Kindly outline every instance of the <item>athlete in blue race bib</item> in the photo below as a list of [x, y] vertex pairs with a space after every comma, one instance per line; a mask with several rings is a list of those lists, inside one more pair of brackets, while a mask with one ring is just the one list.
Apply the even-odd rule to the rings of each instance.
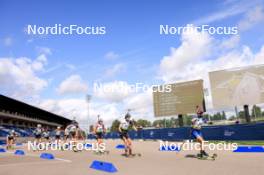
[[203, 115], [203, 110], [198, 106], [196, 106], [197, 117], [193, 118], [192, 121], [192, 125], [191, 134], [201, 145], [200, 155], [203, 156], [208, 157], [209, 155], [204, 151], [203, 146], [204, 139], [202, 135], [201, 129], [203, 124], [204, 124]]

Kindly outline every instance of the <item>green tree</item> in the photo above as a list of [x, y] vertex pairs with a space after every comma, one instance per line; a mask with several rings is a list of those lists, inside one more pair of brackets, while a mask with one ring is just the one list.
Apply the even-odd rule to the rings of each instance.
[[221, 120], [222, 118], [222, 116], [220, 112], [218, 112], [212, 116], [211, 120], [218, 121], [216, 120]]
[[222, 119], [224, 120], [228, 119], [226, 117], [226, 115], [225, 111], [222, 111]]
[[113, 131], [118, 131], [119, 125], [120, 125], [120, 121], [118, 120], [114, 120], [112, 123], [112, 125], [110, 130]]
[[145, 127], [150, 127], [151, 126], [151, 122], [147, 120], [142, 119], [138, 119], [140, 120], [137, 120], [137, 126], [140, 126], [144, 128]]
[[238, 116], [240, 119], [245, 119], [245, 112], [243, 111], [239, 111]]
[[189, 126], [191, 126], [192, 122], [191, 123], [192, 118], [193, 117], [189, 115], [185, 115], [183, 116], [184, 124], [184, 125]]
[[162, 120], [155, 120], [152, 125], [154, 127], [163, 127], [163, 125]]
[[261, 117], [262, 113], [261, 108], [255, 105], [253, 105], [252, 112], [252, 116], [255, 117]]
[[228, 120], [232, 121], [237, 119], [236, 118], [235, 116], [231, 116], [231, 118], [230, 116]]
[[213, 118], [208, 114], [204, 114], [203, 117], [205, 119], [208, 121], [209, 121], [209, 118]]
[[176, 125], [176, 121], [178, 121], [174, 118], [171, 118], [169, 119], [155, 120], [152, 125], [154, 127], [159, 127], [163, 128], [161, 127], [165, 128], [164, 127], [168, 128], [175, 127]]

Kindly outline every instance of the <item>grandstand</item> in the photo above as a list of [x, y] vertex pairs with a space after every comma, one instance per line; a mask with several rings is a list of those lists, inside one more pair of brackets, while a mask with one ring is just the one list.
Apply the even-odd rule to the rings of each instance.
[[11, 130], [15, 130], [18, 135], [22, 137], [29, 137], [33, 135], [33, 129], [39, 124], [48, 129], [51, 130], [57, 127], [58, 126], [64, 126], [71, 122], [72, 121], [63, 117], [44, 110], [28, 104], [22, 102], [8, 97], [0, 94], [0, 137], [5, 137], [10, 131]]

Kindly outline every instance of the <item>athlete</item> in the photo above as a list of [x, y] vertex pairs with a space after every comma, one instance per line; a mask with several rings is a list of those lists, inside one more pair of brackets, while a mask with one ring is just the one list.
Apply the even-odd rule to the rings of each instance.
[[44, 136], [45, 141], [49, 143], [50, 141], [50, 133], [47, 128], [46, 128], [43, 133], [43, 138]]
[[13, 130], [8, 134], [10, 135], [7, 135], [6, 141], [7, 145], [6, 147], [7, 151], [8, 149], [12, 149], [12, 148], [15, 143], [16, 138], [17, 136], [15, 132], [15, 130]]
[[94, 128], [94, 134], [95, 134], [98, 146], [99, 148], [99, 145], [103, 143], [103, 135], [104, 135], [106, 131], [105, 127], [103, 123], [103, 120], [101, 119], [100, 118]]
[[[39, 125], [38, 123], [37, 127], [33, 132], [35, 136], [35, 140], [34, 141], [36, 144], [37, 145], [41, 143], [42, 142], [43, 130], [43, 129], [40, 123]], [[35, 151], [36, 151], [36, 149], [32, 150]]]
[[55, 131], [55, 142], [58, 143], [60, 142], [60, 138], [61, 138], [62, 131], [60, 126], [59, 125]]
[[72, 121], [72, 123], [65, 128], [65, 135], [67, 132], [66, 141], [69, 139], [71, 140], [73, 151], [76, 151], [74, 152], [78, 151], [76, 147], [77, 146], [78, 128], [77, 130], [78, 126], [78, 123], [76, 121]]
[[67, 133], [67, 138], [65, 139], [71, 138], [69, 139], [74, 140], [76, 137], [76, 132], [78, 124], [75, 122], [73, 122], [65, 128], [65, 133]]
[[203, 156], [207, 157], [210, 156], [204, 151], [203, 147], [204, 139], [201, 132], [202, 125], [204, 124], [203, 115], [204, 112], [203, 111], [199, 106], [196, 106], [196, 109], [197, 117], [193, 118], [192, 121], [192, 125], [191, 134], [196, 140], [197, 141], [200, 143], [200, 154], [199, 154], [202, 158]]
[[135, 123], [131, 118], [131, 116], [128, 112], [125, 116], [125, 119], [122, 120], [119, 126], [119, 129], [120, 137], [123, 141], [125, 145], [125, 154], [126, 156], [130, 156], [134, 155], [132, 153], [132, 142], [130, 138], [129, 137], [128, 131], [129, 131], [130, 127], [132, 127], [136, 132], [137, 130], [137, 129], [135, 125]]
[[34, 130], [35, 140], [37, 143], [41, 143], [42, 133], [43, 135], [43, 130], [41, 124], [38, 124], [36, 129]]

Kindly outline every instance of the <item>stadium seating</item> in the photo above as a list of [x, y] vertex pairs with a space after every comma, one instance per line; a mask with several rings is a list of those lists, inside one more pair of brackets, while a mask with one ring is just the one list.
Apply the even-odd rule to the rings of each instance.
[[33, 136], [33, 130], [35, 129], [31, 128], [27, 128], [12, 126], [7, 125], [4, 125], [0, 126], [0, 137], [5, 137], [13, 130], [15, 130], [16, 134], [20, 137], [28, 137]]

